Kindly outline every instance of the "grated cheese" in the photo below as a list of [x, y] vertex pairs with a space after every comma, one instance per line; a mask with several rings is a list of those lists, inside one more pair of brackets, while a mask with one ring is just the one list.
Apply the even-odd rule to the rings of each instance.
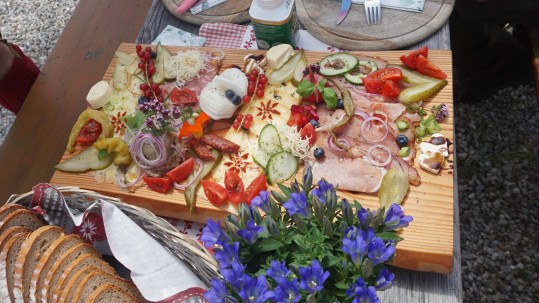
[[275, 126], [277, 129], [281, 140], [282, 148], [286, 151], [290, 152], [301, 160], [305, 160], [309, 155], [309, 149], [310, 149], [308, 140], [302, 139], [300, 134], [295, 127], [292, 127], [285, 124], [276, 124]]
[[187, 50], [185, 51], [180, 51], [174, 56], [170, 57], [169, 62], [168, 68], [170, 68], [172, 73], [176, 79], [176, 84], [179, 86], [183, 86], [189, 81], [199, 76], [200, 72], [205, 68], [206, 60], [198, 50]]

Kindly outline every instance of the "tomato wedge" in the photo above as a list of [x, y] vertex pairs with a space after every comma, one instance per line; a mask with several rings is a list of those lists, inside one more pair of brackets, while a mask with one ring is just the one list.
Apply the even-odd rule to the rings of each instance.
[[398, 85], [397, 81], [393, 80], [385, 80], [384, 83], [381, 94], [386, 97], [393, 97], [398, 96], [401, 90], [400, 86]]
[[248, 187], [246, 191], [245, 192], [245, 196], [244, 201], [245, 199], [246, 204], [250, 206], [251, 204], [252, 199], [259, 195], [260, 191], [263, 191], [267, 189], [267, 183], [265, 174], [261, 174], [261, 175], [254, 179]]
[[101, 134], [102, 132], [102, 127], [100, 123], [93, 119], [90, 119], [82, 129], [79, 134], [76, 140], [76, 142], [83, 143], [87, 143], [91, 142], [96, 141]]
[[428, 57], [428, 47], [426, 46], [414, 51], [407, 56], [404, 55], [400, 57], [401, 61], [407, 66], [413, 69], [417, 69], [417, 57], [421, 55], [422, 56], [426, 58]]
[[171, 183], [171, 182], [168, 178], [160, 177], [143, 177], [144, 182], [153, 190], [160, 193], [165, 193], [169, 190]]
[[367, 92], [375, 94], [380, 94], [382, 90], [383, 86], [383, 81], [379, 79], [365, 77], [362, 79], [365, 88]]
[[293, 113], [287, 123], [287, 125], [292, 127], [296, 127], [297, 130], [300, 131], [304, 124], [303, 123], [303, 116], [299, 113]]
[[301, 131], [300, 135], [302, 139], [307, 139], [308, 137], [309, 146], [312, 146], [316, 140], [316, 132], [314, 127], [311, 123], [307, 123], [303, 128]]
[[243, 182], [239, 175], [233, 169], [228, 169], [225, 173], [225, 188], [228, 195], [228, 201], [236, 205], [243, 201], [244, 195], [245, 190]]
[[402, 72], [399, 68], [395, 68], [391, 67], [389, 68], [383, 68], [375, 71], [371, 73], [366, 77], [370, 78], [379, 79], [383, 81], [390, 80], [396, 80], [394, 81], [402, 80]]
[[197, 98], [196, 93], [192, 90], [188, 88], [184, 87], [178, 87], [173, 90], [170, 95], [170, 101], [174, 104], [180, 104], [195, 103], [197, 102]]
[[191, 173], [194, 167], [194, 158], [189, 158], [189, 159], [179, 165], [175, 168], [168, 172], [166, 175], [171, 181], [172, 182], [179, 183], [187, 179], [187, 178]]
[[439, 79], [445, 79], [447, 76], [444, 72], [433, 63], [425, 57], [421, 55], [417, 57], [417, 71], [424, 75]]
[[206, 180], [202, 180], [201, 183], [202, 186], [205, 194], [209, 201], [214, 205], [221, 205], [226, 200], [228, 196], [226, 191], [225, 188], [218, 184], [217, 183]]

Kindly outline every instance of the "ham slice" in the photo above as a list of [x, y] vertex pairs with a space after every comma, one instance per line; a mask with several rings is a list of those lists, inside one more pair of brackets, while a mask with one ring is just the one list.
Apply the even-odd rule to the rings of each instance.
[[200, 97], [200, 94], [204, 88], [210, 83], [217, 74], [218, 66], [212, 64], [212, 60], [208, 60], [203, 71], [199, 74], [199, 78], [196, 78], [186, 83], [184, 86], [192, 90], [196, 93], [197, 97]]

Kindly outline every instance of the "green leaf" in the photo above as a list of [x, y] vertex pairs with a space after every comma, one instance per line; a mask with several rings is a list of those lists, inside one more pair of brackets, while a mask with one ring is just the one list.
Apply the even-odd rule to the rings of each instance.
[[125, 116], [124, 118], [128, 128], [131, 129], [136, 129], [137, 122], [135, 118], [133, 116], [127, 115], [129, 116]]
[[298, 94], [304, 97], [308, 97], [312, 95], [314, 92], [315, 87], [313, 83], [307, 80], [302, 80], [298, 85], [298, 87], [296, 91]]
[[403, 238], [392, 232], [382, 232], [375, 235], [379, 236], [378, 237], [384, 240], [389, 240], [400, 241], [404, 240]]
[[137, 111], [136, 115], [135, 113], [135, 117], [137, 124], [137, 129], [141, 127], [140, 126], [144, 124], [147, 117], [145, 115], [142, 111]]
[[318, 84], [318, 89], [320, 92], [324, 92], [323, 91], [326, 85], [327, 81], [327, 79], [323, 79], [319, 81]]
[[108, 153], [107, 149], [102, 149], [104, 150], [100, 150], [98, 153], [98, 159], [101, 160], [108, 155]]
[[322, 89], [322, 96], [327, 105], [328, 110], [329, 109], [333, 109], [337, 107], [337, 95], [335, 91], [331, 88], [329, 87]]
[[163, 126], [163, 130], [173, 133], [177, 132], [177, 131], [169, 126], [165, 126], [164, 128]]
[[290, 198], [291, 196], [291, 190], [287, 187], [285, 185], [278, 183], [280, 184], [277, 184], [280, 189], [283, 193], [284, 194], [285, 194], [287, 198]]
[[266, 252], [275, 250], [281, 247], [282, 243], [274, 239], [270, 238], [265, 238], [260, 241], [258, 241], [255, 245], [255, 250], [258, 252]]
[[335, 284], [335, 288], [336, 287], [340, 289], [348, 289], [350, 288], [349, 284], [351, 284], [345, 279], [343, 280], [342, 280]]

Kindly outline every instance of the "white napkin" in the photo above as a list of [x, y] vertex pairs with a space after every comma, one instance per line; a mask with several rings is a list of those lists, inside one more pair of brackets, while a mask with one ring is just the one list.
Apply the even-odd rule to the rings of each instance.
[[[421, 12], [423, 9], [425, 2], [425, 0], [381, 0], [381, 6], [384, 7], [388, 8], [408, 11], [417, 12]], [[352, 3], [356, 3], [363, 4], [365, 0], [352, 0]]]
[[102, 206], [102, 212], [105, 229], [110, 247], [116, 259], [131, 271], [131, 277], [143, 296], [148, 300], [154, 302], [160, 301], [187, 289], [194, 287], [207, 288], [204, 284], [176, 257], [144, 231], [113, 204], [100, 199]]

